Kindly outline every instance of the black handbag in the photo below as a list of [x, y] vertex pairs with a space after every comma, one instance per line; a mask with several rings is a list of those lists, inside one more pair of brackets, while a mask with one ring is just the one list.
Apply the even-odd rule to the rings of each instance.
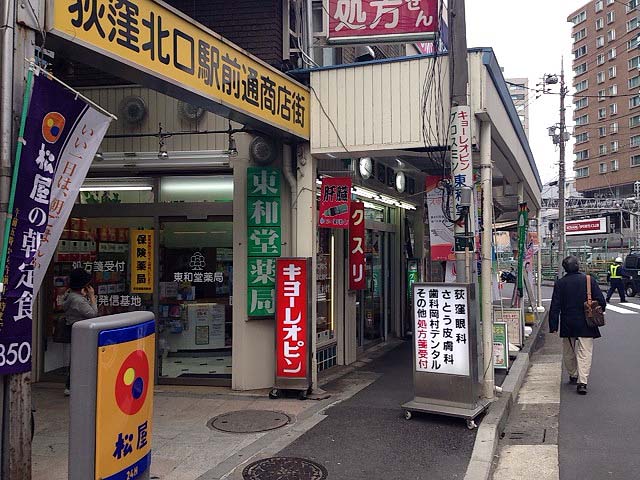
[[56, 317], [54, 326], [52, 338], [53, 342], [60, 343], [71, 343], [71, 339], [72, 325], [68, 325], [66, 321], [66, 316], [60, 315]]

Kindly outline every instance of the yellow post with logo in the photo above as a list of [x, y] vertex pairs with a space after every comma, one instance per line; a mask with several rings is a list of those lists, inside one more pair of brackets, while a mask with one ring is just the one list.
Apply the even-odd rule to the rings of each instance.
[[152, 312], [130, 312], [97, 318], [74, 323], [72, 331], [69, 468], [69, 480], [123, 480], [148, 479], [150, 470], [153, 418], [153, 389], [155, 349], [155, 320]]

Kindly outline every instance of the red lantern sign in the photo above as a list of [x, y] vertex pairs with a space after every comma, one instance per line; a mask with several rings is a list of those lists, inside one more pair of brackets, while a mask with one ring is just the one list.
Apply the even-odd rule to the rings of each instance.
[[366, 288], [365, 267], [365, 255], [364, 250], [365, 234], [364, 203], [360, 202], [351, 202], [351, 208], [349, 234], [349, 290], [361, 290]]
[[[306, 381], [309, 370], [309, 354], [311, 346], [309, 339], [309, 286], [309, 260], [305, 258], [278, 258], [276, 262], [276, 378], [289, 380], [302, 379]], [[289, 385], [282, 384], [283, 389]], [[295, 385], [289, 384], [291, 389]], [[306, 384], [301, 388], [307, 388]]]
[[322, 181], [321, 194], [319, 204], [319, 227], [345, 229], [349, 228], [349, 216], [351, 197], [351, 190], [352, 182], [351, 178], [324, 178]]

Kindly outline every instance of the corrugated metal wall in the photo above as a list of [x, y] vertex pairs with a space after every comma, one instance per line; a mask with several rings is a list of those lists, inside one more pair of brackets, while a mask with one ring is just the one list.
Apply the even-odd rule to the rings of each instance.
[[[424, 146], [421, 109], [423, 85], [434, 59], [424, 58], [420, 59], [314, 71], [311, 75], [312, 98], [311, 113], [311, 149], [314, 154], [334, 152], [355, 151], [384, 150], [399, 148], [418, 148]], [[449, 92], [447, 59], [440, 58], [438, 76], [443, 79], [438, 88], [432, 88], [427, 103], [432, 112], [427, 118], [436, 119], [434, 106], [443, 101], [448, 104]], [[434, 131], [430, 136], [429, 144], [438, 144]]]
[[[81, 89], [81, 92], [101, 106], [119, 117], [117, 121], [113, 121], [106, 135], [141, 133], [157, 133], [161, 122], [163, 131], [175, 132], [186, 131], [223, 130], [228, 129], [228, 121], [222, 117], [206, 112], [198, 122], [190, 121], [180, 115], [178, 109], [178, 100], [150, 89], [139, 87], [112, 87], [106, 88]], [[173, 151], [224, 150], [229, 146], [226, 134], [201, 134], [195, 135], [174, 136], [166, 139], [166, 150]], [[159, 145], [157, 137], [130, 138], [105, 139], [102, 144], [102, 150], [106, 152], [151, 152], [158, 151]], [[124, 99], [131, 96], [140, 96], [144, 101], [147, 108], [147, 113], [143, 121], [138, 124], [129, 124], [124, 120], [121, 110], [121, 104]]]

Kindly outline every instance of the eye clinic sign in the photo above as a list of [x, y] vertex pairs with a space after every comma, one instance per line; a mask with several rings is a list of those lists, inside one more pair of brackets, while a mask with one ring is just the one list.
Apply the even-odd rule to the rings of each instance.
[[149, 0], [124, 0], [120, 1], [100, 0], [48, 0], [47, 30], [56, 36], [92, 52], [84, 58], [99, 68], [136, 80], [145, 85], [171, 94], [232, 119], [259, 128], [269, 127], [302, 139], [309, 139], [309, 91], [303, 86], [180, 12], [161, 2]]

